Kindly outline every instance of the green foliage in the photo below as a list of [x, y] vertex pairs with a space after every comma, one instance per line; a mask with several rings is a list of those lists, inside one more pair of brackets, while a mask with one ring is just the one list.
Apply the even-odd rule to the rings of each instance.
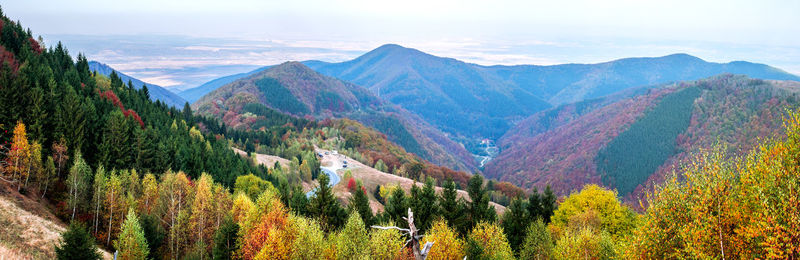
[[409, 208], [409, 203], [404, 190], [399, 187], [394, 189], [393, 189], [391, 194], [388, 198], [385, 207], [384, 211], [390, 220], [396, 223], [400, 223], [399, 226], [407, 226], [406, 221], [402, 219], [407, 216], [407, 212]]
[[537, 219], [536, 221], [532, 222], [526, 231], [524, 242], [522, 245], [519, 257], [521, 259], [548, 259], [552, 258], [554, 251], [553, 253], [554, 242], [549, 231], [542, 219]]
[[67, 230], [61, 234], [61, 241], [55, 250], [57, 259], [61, 260], [84, 259], [90, 260], [95, 259], [101, 259], [101, 256], [96, 245], [94, 239], [90, 233], [81, 222], [75, 222], [71, 223]]
[[637, 230], [628, 251], [630, 258], [710, 258], [751, 259], [759, 258], [770, 259], [790, 259], [800, 257], [800, 229], [794, 228], [800, 226], [797, 214], [800, 210], [800, 188], [800, 174], [797, 167], [800, 156], [800, 112], [794, 110], [785, 121], [786, 138], [765, 142], [755, 148], [744, 158], [730, 157], [724, 153], [724, 147], [704, 151], [697, 155], [693, 161], [656, 188], [650, 197], [643, 223]]
[[118, 252], [118, 259], [125, 260], [142, 260], [146, 259], [149, 253], [147, 241], [144, 232], [141, 227], [137, 216], [133, 209], [130, 208], [126, 218], [122, 225], [122, 228], [118, 239], [114, 241], [114, 247]]
[[292, 228], [296, 233], [296, 237], [292, 246], [294, 250], [291, 257], [293, 259], [322, 259], [325, 254], [325, 251], [328, 244], [325, 238], [325, 235], [319, 224], [316, 220], [299, 217], [294, 217], [292, 221]]
[[437, 198], [434, 186], [434, 180], [430, 177], [425, 183], [422, 189], [415, 185], [411, 187], [410, 206], [414, 214], [414, 218], [416, 227], [421, 230], [427, 230], [431, 225], [433, 220], [440, 215], [439, 205], [437, 203]]
[[[398, 259], [400, 256], [405, 242], [405, 238], [398, 230], [390, 229], [382, 230], [384, 229], [373, 229], [370, 233], [370, 239], [368, 243], [370, 252], [369, 256], [372, 259]], [[391, 222], [388, 226], [392, 226]]]
[[266, 99], [266, 102], [272, 107], [291, 114], [300, 115], [311, 113], [308, 107], [297, 99], [286, 87], [277, 80], [269, 77], [264, 77], [254, 82]]
[[599, 151], [596, 160], [598, 169], [603, 178], [603, 182], [618, 189], [622, 195], [627, 195], [652, 174], [670, 157], [677, 153], [676, 146], [676, 137], [687, 129], [691, 120], [694, 101], [703, 91], [697, 87], [689, 87], [665, 96], [653, 109], [647, 112], [627, 129], [611, 141], [606, 147]]
[[336, 259], [362, 259], [368, 257], [370, 251], [369, 244], [369, 238], [364, 225], [358, 212], [352, 212], [350, 215], [343, 229], [336, 234]]
[[323, 174], [318, 177], [319, 185], [308, 204], [308, 211], [311, 216], [320, 220], [324, 230], [329, 231], [334, 230], [342, 225], [347, 217], [347, 213], [341, 206], [334, 196], [331, 188], [329, 185], [329, 180], [327, 174]]
[[483, 185], [483, 177], [479, 174], [474, 174], [470, 179], [467, 188], [467, 192], [471, 200], [467, 205], [467, 213], [468, 223], [466, 228], [472, 228], [480, 222], [486, 221], [491, 222], [495, 221], [496, 217], [496, 213], [493, 207], [489, 205], [489, 199], [488, 190]]
[[270, 189], [274, 189], [272, 184], [252, 174], [237, 177], [234, 186], [234, 193], [241, 192], [247, 195], [252, 199], [256, 199], [262, 193], [266, 190]]
[[529, 221], [528, 212], [525, 207], [525, 203], [520, 199], [514, 199], [511, 203], [502, 217], [501, 224], [511, 247], [513, 251], [518, 253], [525, 237], [526, 226], [528, 226]]
[[233, 259], [234, 253], [237, 249], [236, 242], [238, 238], [239, 225], [229, 216], [226, 216], [220, 226], [215, 232], [214, 237], [213, 258], [215, 260], [228, 260]]
[[350, 202], [350, 212], [358, 212], [362, 219], [362, 221], [365, 225], [365, 228], [369, 228], [370, 226], [374, 224], [374, 217], [371, 209], [369, 205], [369, 201], [365, 192], [366, 192], [361, 185], [358, 185], [354, 191], [351, 191], [352, 196]]
[[464, 225], [464, 213], [465, 204], [463, 200], [457, 198], [456, 184], [451, 180], [449, 180], [444, 183], [442, 193], [438, 200], [442, 216], [447, 223], [453, 228], [457, 230], [465, 230], [461, 227]]
[[148, 246], [149, 256], [159, 256], [159, 249], [163, 242], [166, 235], [163, 227], [160, 222], [161, 220], [156, 216], [147, 214], [143, 214], [140, 219], [140, 225], [144, 234], [144, 236]]

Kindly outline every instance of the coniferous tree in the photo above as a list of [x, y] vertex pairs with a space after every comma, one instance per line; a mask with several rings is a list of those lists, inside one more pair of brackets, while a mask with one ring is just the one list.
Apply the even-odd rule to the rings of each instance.
[[143, 231], [140, 225], [139, 220], [132, 208], [129, 210], [120, 232], [119, 237], [114, 243], [114, 246], [118, 252], [118, 259], [123, 260], [142, 260], [146, 259], [149, 253], [148, 245]]
[[407, 212], [409, 207], [408, 202], [406, 198], [405, 191], [401, 188], [397, 186], [392, 192], [388, 199], [384, 210], [390, 220], [395, 222], [400, 226], [407, 226], [406, 222], [402, 218], [403, 216], [407, 216]]
[[519, 254], [520, 259], [551, 259], [553, 252], [554, 242], [549, 231], [544, 223], [542, 219], [537, 219], [527, 228], [525, 238]]
[[544, 220], [544, 211], [542, 203], [542, 196], [538, 191], [535, 186], [529, 196], [528, 201], [526, 205], [528, 216], [529, 217], [528, 222], [532, 222], [538, 219], [543, 219], [546, 223], [550, 220]]
[[61, 234], [61, 241], [55, 250], [57, 259], [62, 260], [84, 259], [88, 260], [97, 259], [101, 259], [101, 256], [96, 245], [94, 240], [89, 231], [85, 228], [81, 222], [72, 222], [67, 230]]
[[513, 251], [518, 253], [521, 245], [525, 237], [525, 232], [529, 222], [530, 224], [527, 210], [522, 199], [515, 198], [507, 208], [502, 218], [501, 224], [511, 247]]
[[144, 234], [144, 236], [148, 246], [148, 251], [150, 256], [158, 256], [158, 251], [162, 244], [166, 235], [164, 230], [159, 220], [156, 216], [148, 214], [142, 214], [140, 219], [140, 225]]
[[131, 134], [130, 125], [121, 111], [117, 110], [111, 112], [106, 122], [106, 127], [103, 136], [103, 140], [101, 146], [101, 162], [110, 168], [115, 169], [127, 169], [130, 165], [131, 152], [129, 140]]
[[421, 190], [417, 185], [412, 186], [410, 199], [411, 201], [410, 205], [414, 214], [417, 228], [421, 230], [427, 230], [430, 226], [432, 222], [439, 214], [439, 206], [436, 202], [436, 195], [434, 185], [434, 181], [432, 178], [428, 178], [423, 188]]
[[544, 194], [541, 198], [542, 208], [542, 217], [545, 223], [550, 223], [552, 217], [556, 209], [556, 203], [557, 197], [552, 190], [548, 184], [545, 190]]
[[488, 191], [483, 186], [483, 177], [479, 174], [474, 174], [468, 182], [467, 192], [471, 200], [467, 208], [468, 220], [468, 224], [467, 228], [471, 229], [473, 227], [478, 223], [482, 221], [494, 222], [496, 218], [496, 214], [493, 207], [489, 205], [489, 198]]
[[456, 185], [452, 180], [448, 180], [444, 183], [441, 195], [439, 199], [439, 203], [442, 215], [447, 222], [450, 227], [460, 231], [463, 224], [464, 216], [463, 217], [464, 205], [463, 201], [457, 198], [457, 194]]
[[360, 185], [353, 191], [351, 191], [352, 196], [350, 202], [351, 212], [355, 211], [359, 213], [366, 228], [369, 228], [373, 223], [373, 217], [372, 211], [369, 205], [369, 201], [367, 197], [365, 189]]
[[318, 178], [319, 186], [313, 196], [309, 201], [308, 208], [310, 215], [320, 220], [321, 223], [326, 231], [334, 230], [335, 229], [343, 224], [347, 215], [346, 211], [341, 206], [334, 196], [331, 188], [329, 185], [329, 179], [327, 174], [323, 174]]
[[226, 216], [223, 221], [219, 229], [217, 229], [214, 236], [213, 259], [216, 260], [228, 260], [233, 258], [233, 254], [237, 249], [236, 245], [238, 237], [239, 227], [237, 223], [229, 216]]

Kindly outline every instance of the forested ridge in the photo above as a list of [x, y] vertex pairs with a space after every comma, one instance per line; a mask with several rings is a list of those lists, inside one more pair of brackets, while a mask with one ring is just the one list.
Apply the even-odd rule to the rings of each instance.
[[[91, 73], [83, 54], [73, 59], [61, 43], [49, 47], [0, 12], [0, 183], [2, 187], [49, 206], [57, 217], [70, 224], [53, 250], [51, 259], [98, 259], [97, 247], [116, 253], [119, 259], [414, 259], [405, 237], [396, 230], [373, 229], [371, 225], [406, 227], [403, 220], [409, 209], [414, 212], [415, 225], [423, 232], [422, 242], [434, 242], [427, 259], [551, 259], [763, 258], [768, 259], [797, 259], [800, 255], [799, 196], [800, 112], [791, 112], [785, 121], [784, 136], [765, 140], [743, 157], [727, 156], [724, 147], [692, 155], [693, 161], [651, 191], [641, 214], [621, 202], [619, 193], [591, 183], [559, 199], [550, 187], [525, 192], [508, 183], [483, 180], [482, 176], [433, 167], [390, 142], [378, 132], [348, 119], [316, 121], [281, 114], [259, 105], [246, 105], [244, 110], [251, 114], [241, 120], [260, 121], [257, 130], [232, 128], [214, 119], [194, 115], [188, 104], [181, 110], [150, 100], [146, 86], [137, 90], [112, 73], [107, 77]], [[421, 181], [407, 192], [395, 186], [369, 192], [354, 180], [349, 201], [336, 200], [326, 174], [320, 174], [315, 146], [334, 147], [373, 166]], [[262, 166], [231, 151], [232, 146], [291, 159], [291, 166]], [[488, 202], [502, 193], [509, 207], [499, 217]], [[378, 193], [386, 209], [382, 212], [371, 211], [366, 193]], [[315, 179], [319, 186], [308, 198], [298, 184]], [[455, 190], [461, 186], [468, 194], [468, 199], [459, 199]]]

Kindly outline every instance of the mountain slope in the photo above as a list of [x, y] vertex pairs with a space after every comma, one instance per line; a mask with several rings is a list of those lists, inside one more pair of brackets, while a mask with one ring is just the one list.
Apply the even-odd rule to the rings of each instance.
[[142, 85], [147, 85], [150, 96], [153, 101], [159, 100], [170, 106], [177, 107], [182, 107], [187, 102], [178, 95], [160, 86], [154, 84], [146, 83], [142, 81], [115, 70], [106, 64], [95, 61], [89, 61], [89, 67], [90, 71], [95, 71], [99, 74], [106, 76], [110, 75], [112, 71], [115, 71], [125, 84], [130, 80], [136, 89], [141, 89]]
[[270, 66], [266, 66], [253, 70], [249, 72], [236, 74], [223, 77], [212, 80], [201, 85], [200, 86], [184, 90], [178, 93], [178, 95], [186, 100], [191, 103], [193, 103], [207, 94], [221, 87], [238, 79], [244, 78], [269, 68]]
[[685, 161], [692, 152], [722, 144], [732, 153], [752, 147], [759, 139], [773, 136], [781, 131], [780, 123], [785, 108], [800, 105], [796, 97], [800, 84], [792, 81], [766, 81], [731, 75], [726, 75], [698, 81], [669, 85], [660, 88], [648, 89], [633, 97], [607, 102], [601, 99], [565, 105], [555, 109], [541, 112], [524, 121], [500, 140], [500, 144], [504, 149], [498, 157], [487, 165], [485, 172], [488, 176], [508, 181], [524, 187], [552, 185], [557, 192], [563, 194], [586, 183], [599, 183], [618, 189], [623, 196], [636, 195], [642, 184], [659, 178]]
[[765, 65], [746, 62], [710, 63], [686, 54], [678, 54], [654, 58], [630, 58], [595, 64], [570, 64], [547, 66], [524, 65], [514, 66], [484, 66], [462, 62], [454, 59], [437, 57], [412, 49], [390, 44], [382, 46], [353, 60], [340, 63], [328, 63], [315, 61], [305, 62], [312, 68], [322, 73], [364, 86], [386, 99], [416, 113], [446, 132], [473, 137], [498, 137], [506, 131], [516, 117], [524, 117], [553, 105], [568, 103], [604, 96], [632, 87], [684, 80], [694, 80], [724, 73], [742, 74], [757, 78], [784, 80], [800, 80], [798, 77]]
[[253, 122], [238, 121], [234, 120], [243, 118], [232, 115], [245, 115], [249, 112], [254, 114], [262, 106], [297, 116], [309, 116], [321, 119], [326, 118], [347, 117], [361, 122], [382, 132], [392, 141], [400, 145], [408, 151], [434, 163], [462, 170], [475, 170], [474, 161], [466, 150], [417, 118], [409, 112], [385, 102], [362, 87], [322, 75], [297, 62], [287, 62], [228, 84], [206, 95], [193, 105], [199, 113], [221, 117], [231, 127], [251, 128]]

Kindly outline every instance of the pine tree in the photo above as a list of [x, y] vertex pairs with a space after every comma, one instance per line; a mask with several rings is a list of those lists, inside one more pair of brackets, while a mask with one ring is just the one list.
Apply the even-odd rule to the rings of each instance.
[[129, 141], [131, 133], [128, 122], [120, 110], [115, 110], [110, 113], [106, 123], [101, 146], [101, 156], [100, 158], [102, 163], [113, 169], [124, 169], [129, 168], [129, 164], [131, 156], [131, 151]]
[[84, 259], [88, 260], [97, 259], [101, 259], [101, 256], [95, 243], [95, 241], [88, 230], [84, 227], [82, 223], [77, 221], [71, 223], [69, 227], [65, 232], [61, 234], [62, 240], [55, 250], [57, 259], [62, 260]]
[[388, 215], [389, 219], [397, 223], [401, 226], [407, 226], [407, 224], [402, 224], [407, 222], [402, 219], [403, 216], [407, 216], [407, 212], [409, 207], [408, 202], [406, 198], [405, 192], [402, 188], [398, 187], [393, 190], [387, 201], [384, 212]]
[[544, 219], [544, 211], [542, 203], [542, 198], [536, 187], [534, 187], [529, 197], [527, 202], [526, 207], [528, 214], [528, 218], [529, 216], [528, 222], [533, 222], [537, 219], [541, 219], [547, 223], [549, 222], [549, 219], [547, 220]]
[[441, 209], [442, 215], [452, 229], [453, 228], [460, 230], [463, 223], [464, 216], [463, 215], [464, 208], [463, 201], [458, 199], [457, 196], [456, 184], [451, 180], [447, 180], [443, 186], [443, 190], [439, 199], [439, 204]]
[[525, 232], [529, 222], [528, 213], [522, 200], [518, 198], [515, 198], [507, 209], [502, 218], [502, 226], [511, 247], [514, 252], [519, 252], [522, 243], [525, 237]]
[[120, 232], [119, 237], [114, 243], [114, 246], [118, 252], [118, 259], [123, 260], [143, 260], [147, 258], [149, 251], [146, 239], [143, 231], [140, 225], [139, 220], [132, 208], [129, 210]]
[[433, 179], [429, 178], [425, 183], [424, 187], [421, 190], [417, 185], [412, 186], [410, 199], [411, 201], [410, 205], [414, 214], [417, 228], [421, 230], [426, 230], [430, 227], [431, 223], [439, 214], [439, 206], [436, 202], [436, 196]]
[[216, 231], [214, 235], [213, 260], [228, 260], [233, 258], [233, 254], [237, 249], [236, 245], [238, 237], [239, 226], [230, 216], [226, 216], [221, 225]]
[[314, 217], [319, 219], [322, 224], [324, 229], [327, 231], [333, 230], [342, 225], [347, 215], [346, 211], [341, 206], [334, 196], [331, 188], [329, 185], [329, 180], [327, 174], [323, 174], [318, 177], [319, 185], [317, 190], [309, 202], [308, 207], [309, 207], [308, 212]]
[[542, 217], [545, 223], [550, 223], [552, 217], [556, 209], [556, 203], [557, 197], [552, 190], [548, 184], [547, 186], [541, 200], [542, 206]]
[[483, 186], [483, 178], [480, 174], [475, 174], [469, 179], [468, 184], [467, 191], [471, 201], [468, 205], [467, 209], [468, 219], [467, 228], [472, 228], [478, 223], [483, 221], [494, 222], [496, 215], [493, 207], [489, 205], [489, 198], [488, 191]]
[[360, 185], [353, 191], [351, 191], [352, 196], [350, 202], [351, 212], [355, 211], [360, 215], [364, 224], [367, 229], [373, 224], [373, 219], [374, 217], [371, 209], [369, 205], [369, 201], [366, 195], [365, 189]]
[[552, 258], [554, 242], [551, 237], [550, 232], [547, 228], [542, 219], [538, 219], [529, 225], [526, 231], [524, 242], [521, 248], [520, 259], [550, 259]]

